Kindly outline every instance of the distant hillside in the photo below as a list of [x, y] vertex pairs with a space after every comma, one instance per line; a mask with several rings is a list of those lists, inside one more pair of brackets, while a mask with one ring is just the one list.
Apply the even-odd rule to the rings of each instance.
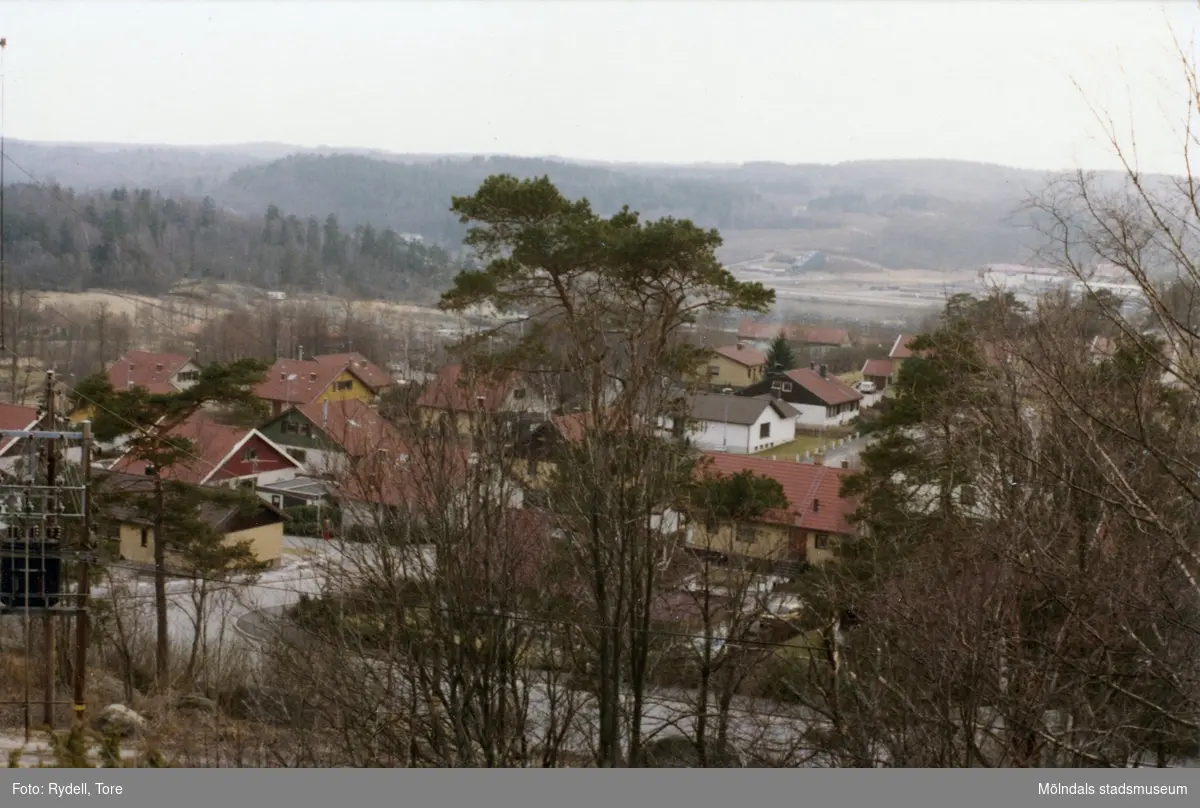
[[79, 189], [146, 188], [177, 196], [211, 196], [222, 207], [255, 217], [272, 204], [302, 217], [335, 214], [344, 226], [371, 224], [421, 236], [450, 250], [460, 247], [463, 229], [449, 212], [451, 196], [472, 193], [489, 173], [508, 173], [523, 177], [549, 175], [569, 197], [587, 197], [600, 212], [610, 214], [626, 204], [648, 217], [678, 215], [721, 230], [730, 246], [726, 258], [739, 261], [771, 249], [817, 249], [895, 268], [953, 269], [1026, 260], [1036, 242], [1020, 203], [1045, 185], [1047, 174], [979, 163], [930, 160], [858, 161], [834, 165], [769, 163], [680, 165], [608, 163], [564, 159], [400, 154], [365, 149], [305, 148], [286, 144], [260, 143], [206, 147], [126, 146], [107, 144], [52, 144], [9, 141], [9, 156], [37, 177]]
[[232, 282], [261, 288], [422, 302], [436, 299], [458, 268], [438, 245], [411, 243], [394, 229], [367, 224], [343, 228], [336, 215], [301, 217], [272, 205], [247, 216], [220, 210], [213, 198], [169, 197], [147, 189], [118, 189], [108, 192], [55, 191], [39, 184], [13, 184], [6, 188], [6, 218], [3, 236], [10, 284], [15, 288], [82, 292], [94, 288], [162, 295], [178, 285], [203, 280]]
[[460, 242], [465, 231], [449, 211], [452, 196], [470, 194], [491, 174], [506, 173], [521, 177], [548, 175], [569, 198], [587, 197], [601, 214], [610, 215], [626, 204], [650, 218], [670, 215], [691, 218], [700, 225], [721, 228], [767, 227], [785, 226], [790, 215], [752, 190], [727, 183], [667, 176], [638, 176], [609, 169], [547, 160], [502, 157], [461, 159], [415, 165], [351, 155], [295, 156], [263, 165], [248, 166], [235, 172], [216, 195], [235, 210], [257, 210], [270, 203], [285, 205], [303, 215], [331, 210], [347, 223], [377, 222], [452, 246]]

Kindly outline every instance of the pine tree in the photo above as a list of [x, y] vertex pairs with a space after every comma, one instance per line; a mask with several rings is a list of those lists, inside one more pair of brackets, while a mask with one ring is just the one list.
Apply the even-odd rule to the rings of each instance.
[[792, 369], [796, 366], [796, 359], [790, 344], [782, 332], [772, 342], [767, 355], [767, 370], [771, 373], [782, 373]]

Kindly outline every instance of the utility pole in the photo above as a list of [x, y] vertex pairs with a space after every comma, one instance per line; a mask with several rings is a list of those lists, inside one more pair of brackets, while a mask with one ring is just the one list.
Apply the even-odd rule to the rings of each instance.
[[[57, 646], [55, 614], [48, 608], [43, 614], [44, 662], [45, 677], [44, 688], [43, 722], [49, 729], [54, 729], [54, 709], [56, 690], [56, 656]], [[46, 440], [46, 482], [51, 498], [51, 521], [47, 526], [45, 540], [53, 538], [54, 529], [57, 525], [57, 517], [53, 515], [59, 510], [59, 495], [57, 491], [57, 458], [59, 443], [57, 439]], [[54, 370], [46, 372], [44, 395], [46, 413], [46, 430], [52, 432], [57, 431], [55, 399], [56, 395]]]
[[87, 556], [91, 550], [92, 539], [91, 469], [91, 421], [85, 421], [82, 425], [82, 445], [81, 458], [84, 488], [82, 497], [83, 513], [83, 527], [80, 545], [80, 560], [78, 594], [76, 614], [76, 657], [74, 675], [74, 709], [76, 721], [82, 724], [85, 719], [85, 695], [87, 656], [89, 637], [90, 562]]

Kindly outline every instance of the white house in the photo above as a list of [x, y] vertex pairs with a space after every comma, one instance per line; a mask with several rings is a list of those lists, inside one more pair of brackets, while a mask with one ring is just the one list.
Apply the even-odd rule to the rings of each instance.
[[737, 395], [752, 398], [768, 395], [786, 402], [798, 412], [797, 423], [802, 426], [821, 428], [842, 425], [857, 417], [863, 398], [862, 394], [828, 372], [827, 366], [814, 364], [809, 368], [796, 368], [785, 373], [769, 374], [765, 379], [740, 391]]
[[[727, 394], [700, 393], [687, 398], [690, 417], [686, 429], [686, 437], [696, 447], [706, 451], [721, 451], [744, 454], [759, 452], [794, 440], [796, 432], [796, 411], [788, 404], [771, 396], [743, 397]], [[673, 430], [677, 427], [669, 418], [664, 418], [662, 424], [664, 429]]]

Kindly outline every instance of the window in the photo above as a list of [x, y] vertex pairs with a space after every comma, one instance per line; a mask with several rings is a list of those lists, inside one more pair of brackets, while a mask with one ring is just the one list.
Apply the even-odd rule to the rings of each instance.
[[312, 437], [312, 426], [309, 424], [301, 424], [300, 427], [300, 434], [307, 437]]
[[283, 430], [285, 434], [300, 434], [300, 423], [290, 420], [286, 420], [283, 425]]
[[961, 505], [968, 508], [974, 507], [977, 502], [976, 492], [973, 486], [969, 485], [965, 485], [961, 487], [959, 497]]
[[708, 372], [710, 376], [715, 377], [720, 375], [720, 367], [717, 365], [709, 365], [708, 368]]
[[515, 400], [521, 400], [525, 399], [526, 395], [526, 390], [523, 388], [517, 388], [513, 390], [512, 395]]
[[792, 382], [782, 382], [782, 390], [785, 392], [791, 392], [793, 388]]
[[353, 389], [353, 380], [342, 380], [335, 383], [335, 390], [341, 392], [348, 391]]
[[301, 463], [306, 462], [307, 454], [305, 450], [290, 447], [285, 450], [292, 458]]
[[143, 526], [140, 531], [140, 546], [147, 549], [149, 541], [149, 529]]
[[772, 390], [780, 391], [784, 388], [781, 382], [775, 381], [777, 382], [772, 382], [771, 387]]
[[176, 375], [180, 382], [192, 382], [198, 380], [199, 376], [199, 372], [195, 371], [182, 371]]
[[814, 548], [818, 550], [825, 550], [829, 549], [830, 539], [829, 535], [825, 533], [816, 533], [814, 539]]
[[276, 508], [282, 507], [282, 495], [271, 495], [271, 505]]
[[759, 434], [759, 439], [765, 439], [770, 437], [771, 427], [770, 423], [768, 422], [760, 425]]
[[317, 378], [317, 374], [315, 373], [311, 373], [310, 372], [309, 377], [310, 382], [315, 382]]
[[246, 449], [243, 455], [243, 461], [248, 462], [256, 461], [258, 457], [256, 449], [252, 447]]
[[754, 543], [759, 537], [759, 531], [758, 527], [750, 524], [743, 523], [739, 523], [736, 528], [735, 536], [737, 541], [745, 543]]

